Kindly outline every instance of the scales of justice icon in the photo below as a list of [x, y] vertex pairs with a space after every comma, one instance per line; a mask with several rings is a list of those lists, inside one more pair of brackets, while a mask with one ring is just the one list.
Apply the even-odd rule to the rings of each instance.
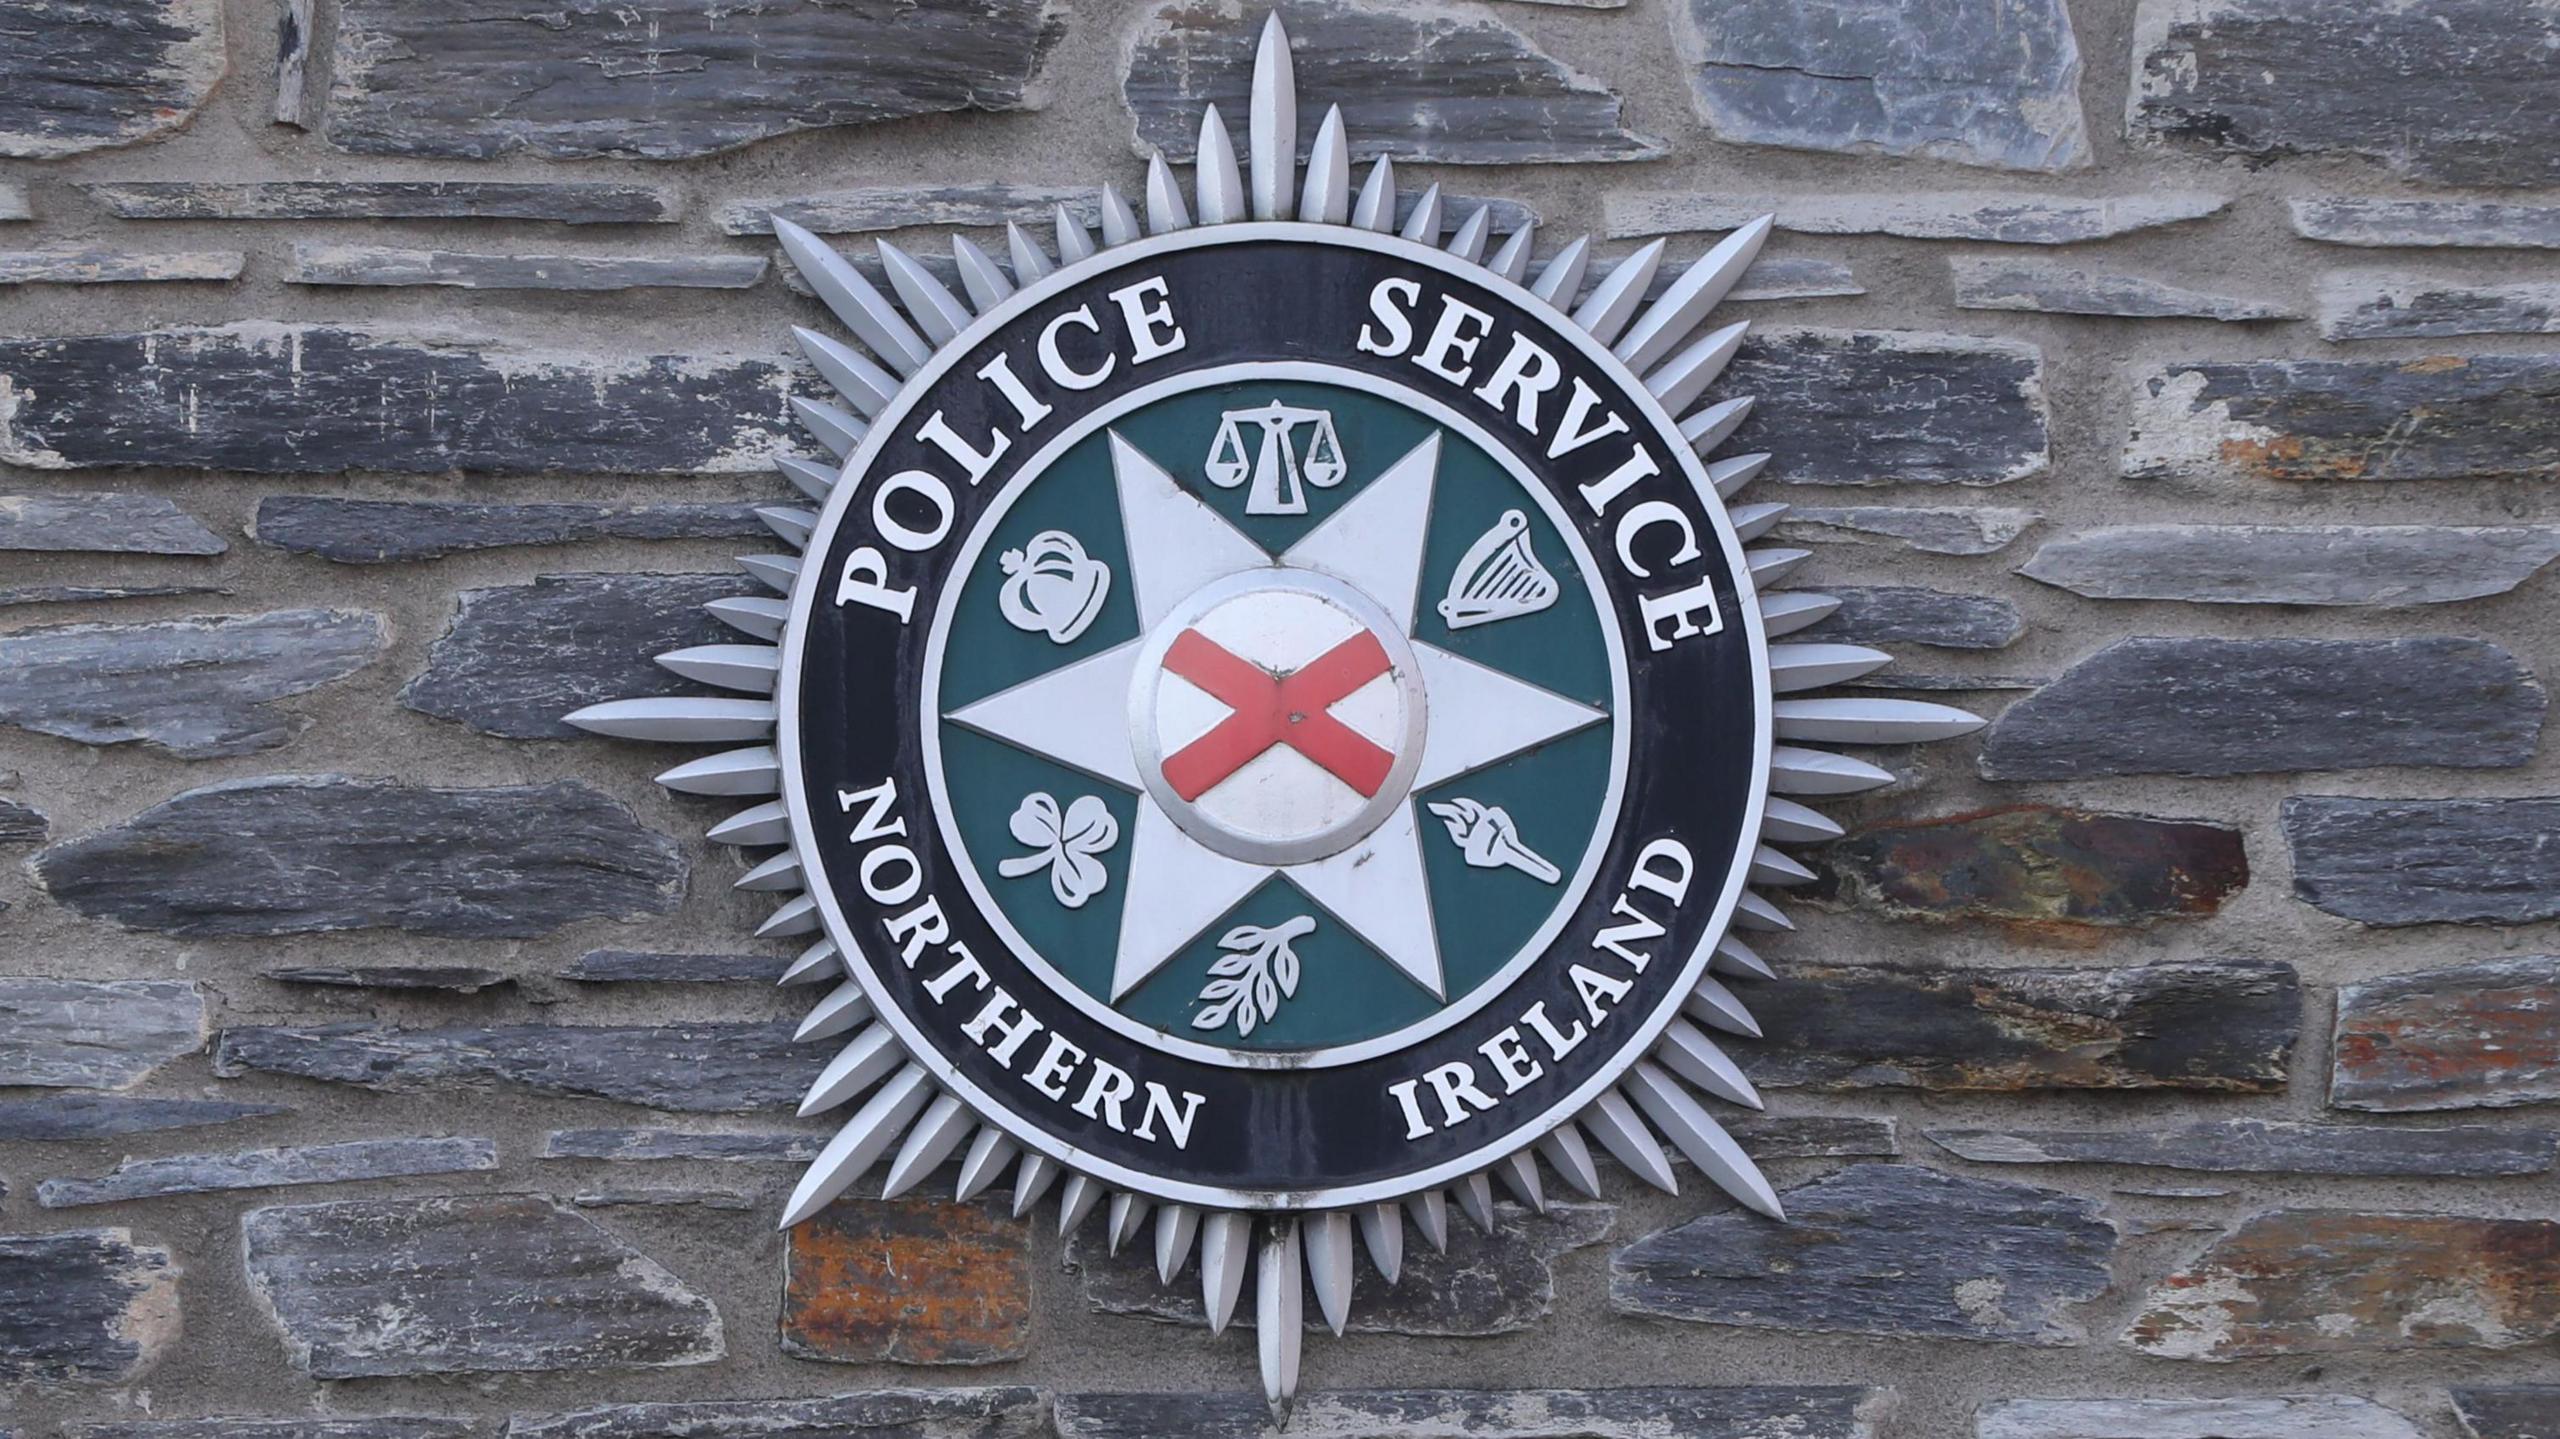
[[[1273, 401], [1263, 406], [1225, 411], [1205, 466], [1206, 477], [1221, 488], [1231, 490], [1251, 478], [1246, 513], [1256, 516], [1302, 515], [1308, 512], [1305, 485], [1329, 489], [1340, 483], [1348, 471], [1331, 412]], [[1248, 463], [1241, 425], [1254, 424], [1262, 428], [1258, 450]], [[1302, 460], [1294, 436], [1305, 425], [1314, 427]]]

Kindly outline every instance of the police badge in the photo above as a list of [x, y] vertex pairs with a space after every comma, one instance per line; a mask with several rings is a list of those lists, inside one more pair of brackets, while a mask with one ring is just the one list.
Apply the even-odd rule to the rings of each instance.
[[1258, 45], [1245, 165], [1211, 108], [1188, 201], [1159, 155], [1139, 214], [1105, 185], [1098, 234], [1061, 209], [1054, 255], [1015, 227], [1006, 264], [955, 238], [962, 299], [896, 246], [879, 245], [891, 298], [813, 234], [775, 219], [791, 262], [862, 347], [801, 329], [800, 345], [846, 406], [793, 402], [839, 463], [781, 462], [820, 508], [765, 512], [798, 553], [743, 561], [775, 593], [711, 606], [753, 641], [666, 654], [667, 669], [747, 697], [621, 700], [569, 717], [611, 736], [740, 745], [660, 776], [674, 791], [754, 799], [711, 837], [779, 851], [738, 883], [788, 896], [760, 934], [818, 936], [785, 982], [834, 984], [801, 1031], [836, 1048], [802, 1112], [851, 1110], [787, 1205], [796, 1224], [885, 1164], [884, 1192], [905, 1193], [955, 1156], [964, 1200], [1009, 1177], [1016, 1214], [1057, 1191], [1063, 1232], [1103, 1209], [1112, 1247], [1148, 1239], [1166, 1283], [1195, 1262], [1212, 1326], [1230, 1322], [1251, 1275], [1265, 1395], [1282, 1415], [1296, 1388], [1305, 1293], [1337, 1335], [1347, 1320], [1357, 1248], [1392, 1283], [1408, 1232], [1445, 1244], [1450, 1204], [1490, 1228], [1494, 1182], [1542, 1207], [1546, 1173], [1596, 1196], [1595, 1144], [1642, 1180], [1675, 1190], [1674, 1152], [1742, 1204], [1778, 1217], [1778, 1196], [1709, 1110], [1761, 1100], [1715, 1036], [1759, 1033], [1732, 982], [1769, 973], [1739, 934], [1790, 927], [1762, 889], [1813, 878], [1776, 847], [1841, 833], [1801, 800], [1887, 784], [1887, 770], [1809, 745], [1909, 743], [1968, 732], [1978, 720], [1935, 703], [1808, 693], [1870, 673], [1888, 657], [1850, 644], [1770, 642], [1820, 621], [1837, 601], [1771, 589], [1805, 552], [1760, 546], [1784, 505], [1725, 506], [1768, 457], [1709, 459], [1747, 417], [1749, 398], [1701, 404], [1747, 327], [1695, 332], [1756, 256], [1769, 221], [1730, 234], [1654, 296], [1660, 241], [1591, 285], [1587, 240], [1532, 268], [1528, 228], [1495, 245], [1481, 209], [1445, 244], [1436, 188], [1402, 222], [1388, 159], [1356, 188], [1338, 111], [1316, 128], [1302, 172], [1288, 41], [1275, 16]]

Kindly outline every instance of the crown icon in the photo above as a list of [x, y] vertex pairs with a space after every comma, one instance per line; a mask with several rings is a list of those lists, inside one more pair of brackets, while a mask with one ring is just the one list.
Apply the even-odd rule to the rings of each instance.
[[1046, 634], [1056, 644], [1072, 643], [1093, 623], [1109, 593], [1111, 577], [1109, 566], [1091, 558], [1074, 535], [1052, 529], [1035, 535], [1024, 547], [1003, 552], [999, 564], [1007, 576], [999, 594], [999, 607], [1006, 619], [1020, 630]]

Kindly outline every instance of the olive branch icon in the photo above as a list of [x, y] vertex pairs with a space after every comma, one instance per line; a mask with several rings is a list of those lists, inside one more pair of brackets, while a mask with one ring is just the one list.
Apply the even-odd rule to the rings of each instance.
[[1273, 927], [1239, 926], [1228, 931], [1217, 943], [1229, 952], [1210, 966], [1211, 981], [1196, 998], [1207, 1007], [1191, 1020], [1193, 1029], [1222, 1029], [1232, 1020], [1240, 1037], [1249, 1036], [1257, 1026], [1274, 1018], [1282, 999], [1294, 997], [1301, 975], [1301, 963], [1291, 944], [1316, 930], [1314, 918], [1302, 914]]

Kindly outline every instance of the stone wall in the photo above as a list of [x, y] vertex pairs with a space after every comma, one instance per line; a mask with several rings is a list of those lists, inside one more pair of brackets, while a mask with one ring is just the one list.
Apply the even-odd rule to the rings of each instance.
[[[1782, 226], [1743, 292], [1758, 335], [1737, 365], [1811, 581], [1851, 598], [1830, 630], [1898, 653], [1883, 682], [1997, 715], [1979, 737], [1888, 760], [1913, 779], [1865, 800], [1754, 1002], [1770, 1038], [1735, 1045], [1771, 1100], [1739, 1133], [1787, 1194], [1782, 1228], [1698, 1192], [1508, 1212], [1358, 1305], [1359, 1333], [1311, 1343], [1300, 1433], [1341, 1436], [2550, 1436], [2559, 1422], [2560, 1264], [2560, 773], [2543, 742], [2560, 542], [2560, 11], [2514, 0], [1853, 0], [1818, 8], [1776, 0], [1289, 0], [1301, 94], [1422, 175], [1620, 255], [1661, 234], [1684, 256], [1766, 208]], [[984, 228], [1138, 175], [1134, 136], [1182, 152], [1199, 102], [1237, 96], [1259, 0], [644, 0], [543, 10], [402, 0], [4, 0], [0, 17], [0, 951], [0, 1433], [92, 1438], [1255, 1435], [1252, 1350], [1101, 1242], [981, 1204], [847, 1202], [785, 1237], [771, 1219], [817, 1132], [787, 1115], [813, 1067], [732, 854], [697, 837], [719, 810], [656, 790], [662, 751], [572, 736], [564, 709], [668, 685], [646, 656], [703, 639], [792, 436], [787, 325], [816, 313], [782, 281], [763, 212], [778, 206], [850, 245]]]

